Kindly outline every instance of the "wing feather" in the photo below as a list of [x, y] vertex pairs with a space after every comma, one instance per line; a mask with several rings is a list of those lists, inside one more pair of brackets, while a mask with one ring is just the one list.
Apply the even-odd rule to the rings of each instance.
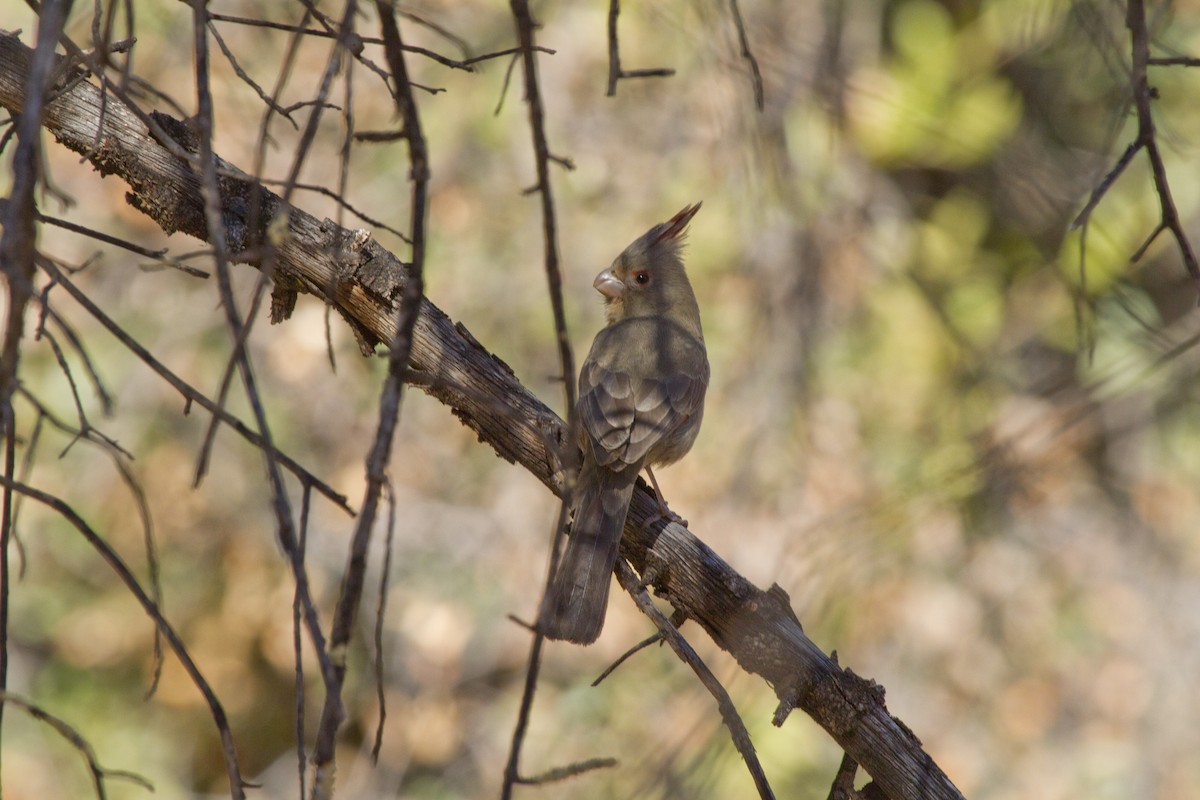
[[[653, 322], [656, 327], [653, 333], [658, 348], [656, 369], [646, 369], [646, 353], [629, 348], [612, 347], [613, 341], [599, 335], [580, 373], [578, 405], [585, 440], [599, 465], [620, 468], [645, 462], [662, 463], [673, 461], [689, 449], [694, 432], [683, 442], [676, 442], [671, 435], [689, 426], [694, 429], [700, 421], [709, 371], [702, 345], [689, 335], [668, 324]], [[630, 333], [615, 326], [617, 334]]]

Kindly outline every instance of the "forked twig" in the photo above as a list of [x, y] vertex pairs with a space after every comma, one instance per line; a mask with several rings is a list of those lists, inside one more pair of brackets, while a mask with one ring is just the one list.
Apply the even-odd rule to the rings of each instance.
[[157, 605], [147, 594], [136, 577], [113, 548], [99, 536], [73, 508], [60, 498], [5, 476], [0, 476], [0, 482], [5, 486], [50, 508], [79, 532], [107, 563], [156, 625], [193, 683], [202, 694], [217, 727], [230, 785], [231, 796], [237, 800], [245, 798], [245, 783], [242, 779], [231, 729], [225, 711], [216, 694], [193, 660], [187, 648], [174, 629], [161, 613]]
[[84, 757], [87, 763], [96, 797], [100, 800], [104, 800], [106, 796], [104, 785], [105, 780], [113, 778], [125, 780], [136, 784], [150, 792], [154, 792], [154, 787], [145, 777], [129, 771], [108, 769], [101, 766], [94, 748], [89, 741], [72, 726], [63, 720], [30, 701], [0, 688], [0, 705], [10, 705], [22, 709], [32, 717], [48, 725]]
[[619, 49], [618, 20], [620, 12], [620, 0], [610, 0], [607, 27], [608, 54], [609, 66], [607, 96], [615, 96], [618, 81], [622, 79], [656, 77], [669, 77], [675, 75], [675, 70], [671, 68], [657, 68], [626, 70], [621, 67]]
[[185, 398], [189, 405], [194, 403], [214, 415], [249, 442], [262, 449], [270, 448], [281, 465], [287, 469], [304, 485], [314, 488], [340, 509], [351, 515], [354, 513], [344, 496], [314, 475], [231, 414], [219, 406], [205, 394], [189, 384], [165, 366], [101, 309], [50, 261], [41, 259], [38, 266], [47, 273], [60, 285], [94, 318], [140, 360], [153, 370]]
[[[316, 770], [314, 787], [323, 787], [331, 780], [337, 734], [344, 715], [340, 699], [341, 683], [345, 670], [344, 654], [354, 630], [365, 579], [367, 552], [381, 494], [386, 483], [386, 474], [403, 394], [403, 378], [412, 348], [413, 332], [423, 297], [423, 269], [426, 252], [426, 230], [429, 166], [426, 145], [413, 89], [405, 61], [403, 44], [395, 16], [394, 4], [377, 0], [375, 6], [383, 35], [386, 59], [395, 87], [394, 95], [407, 138], [412, 186], [411, 215], [412, 261], [396, 312], [395, 332], [389, 344], [388, 371], [381, 394], [376, 435], [366, 462], [367, 483], [359, 517], [352, 535], [350, 553], [331, 629], [331, 650], [339, 655], [337, 670], [338, 683], [327, 695], [314, 747], [313, 760]], [[349, 28], [351, 17], [343, 20], [343, 31]]]
[[1172, 194], [1165, 165], [1157, 139], [1152, 107], [1157, 91], [1149, 84], [1148, 65], [1163, 63], [1180, 63], [1173, 59], [1151, 59], [1150, 54], [1150, 36], [1147, 28], [1144, 0], [1127, 0], [1126, 13], [1126, 27], [1130, 30], [1131, 50], [1130, 81], [1138, 125], [1137, 137], [1126, 149], [1113, 167], [1093, 190], [1088, 201], [1072, 223], [1072, 229], [1084, 227], [1102, 198], [1138, 152], [1144, 150], [1150, 163], [1151, 171], [1160, 208], [1160, 222], [1131, 257], [1132, 262], [1138, 262], [1161, 232], [1169, 230], [1175, 240], [1186, 269], [1194, 281], [1200, 286], [1200, 263], [1178, 213]]
[[[535, 23], [527, 0], [511, 0], [511, 9], [521, 50], [520, 54], [537, 175], [536, 188], [540, 196], [543, 226], [544, 264], [552, 309], [567, 418], [566, 449], [560, 456], [566, 474], [568, 487], [574, 483], [578, 454], [575, 446], [577, 425], [574, 359], [568, 334], [563, 300], [556, 213], [550, 176], [550, 162], [569, 163], [552, 157], [545, 132], [544, 111], [538, 77], [534, 35]], [[540, 668], [540, 659], [544, 636], [535, 630], [531, 645], [521, 699], [504, 773], [501, 794], [502, 800], [509, 800], [519, 779], [520, 754], [531, 711]], [[569, 489], [562, 493], [543, 594], [547, 591], [558, 562], [572, 493]]]
[[[60, 419], [26, 387], [18, 387], [18, 393], [37, 411], [38, 419], [35, 435], [30, 437], [29, 450], [23, 472], [27, 475], [31, 468], [35, 437], [44, 421], [71, 438], [71, 442], [80, 441], [90, 442], [107, 454], [133, 498], [141, 524], [148, 571], [151, 598], [161, 610], [163, 603], [163, 597], [156, 540], [154, 534], [153, 520], [145, 491], [128, 464], [133, 457], [108, 437], [91, 427], [75, 428]], [[151, 680], [146, 693], [147, 698], [153, 695], [161, 677], [163, 658], [161, 631], [156, 627], [153, 648], [153, 667]]]
[[625, 560], [618, 557], [615, 567], [616, 576], [624, 589], [628, 592], [645, 615], [653, 621], [663, 638], [681, 660], [691, 668], [716, 701], [723, 720], [730, 733], [735, 746], [745, 762], [761, 798], [774, 798], [774, 794], [764, 773], [747, 730], [726, 690], [678, 630], [653, 602], [645, 587]]

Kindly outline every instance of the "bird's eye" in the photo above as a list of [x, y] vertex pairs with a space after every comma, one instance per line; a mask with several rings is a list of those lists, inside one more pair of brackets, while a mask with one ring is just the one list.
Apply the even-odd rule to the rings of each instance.
[[648, 284], [650, 281], [650, 275], [647, 271], [643, 270], [635, 273], [634, 278], [637, 284], [642, 285]]

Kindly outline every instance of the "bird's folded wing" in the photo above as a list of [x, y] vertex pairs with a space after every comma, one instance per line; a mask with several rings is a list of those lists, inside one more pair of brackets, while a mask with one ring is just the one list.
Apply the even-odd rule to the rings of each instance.
[[684, 423], [701, 408], [707, 381], [707, 363], [703, 364], [703, 374], [693, 375], [681, 372], [659, 377], [636, 377], [588, 362], [581, 373], [579, 405], [580, 418], [598, 464], [613, 468], [637, 464], [643, 461], [652, 447]]

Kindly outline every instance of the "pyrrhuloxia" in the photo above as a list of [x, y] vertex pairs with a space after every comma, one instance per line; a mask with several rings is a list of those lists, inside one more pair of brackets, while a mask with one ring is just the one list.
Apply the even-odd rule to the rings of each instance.
[[604, 296], [608, 324], [598, 333], [580, 372], [577, 408], [583, 457], [572, 501], [574, 515], [568, 543], [540, 612], [538, 627], [547, 637], [587, 644], [597, 640], [604, 621], [611, 578], [635, 482], [642, 469], [674, 463], [690, 450], [700, 427], [709, 371], [697, 303], [679, 254], [688, 223], [701, 206], [698, 202], [648, 231], [624, 250], [611, 266], [598, 275], [593, 286]]

